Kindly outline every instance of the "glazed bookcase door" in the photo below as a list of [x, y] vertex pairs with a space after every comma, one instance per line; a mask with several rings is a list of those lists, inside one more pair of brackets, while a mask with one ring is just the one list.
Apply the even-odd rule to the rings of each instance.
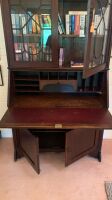
[[58, 5], [59, 11], [58, 15], [58, 19], [59, 45], [60, 49], [59, 58], [59, 66], [72, 68], [73, 67], [75, 68], [76, 65], [78, 65], [78, 70], [81, 65], [82, 65], [83, 68], [84, 59], [84, 55], [86, 40], [86, 22], [85, 24], [87, 13], [87, 6], [88, 0], [80, 0], [76, 1], [70, 0], [58, 0], [59, 4]]
[[111, 11], [110, 13], [111, 7], [111, 0], [92, 0], [88, 1], [88, 7], [87, 26], [87, 38], [85, 50], [84, 63], [84, 68], [83, 75], [84, 77], [88, 77], [98, 72], [103, 70], [107, 67], [106, 64], [106, 57], [107, 49], [109, 49], [109, 46], [107, 47], [109, 41], [110, 35], [110, 26], [111, 26], [109, 21], [111, 21]]
[[9, 0], [9, 2], [8, 6], [10, 15], [11, 27], [12, 50], [12, 55], [10, 59], [10, 62], [12, 66], [19, 67], [45, 67], [49, 67], [56, 63], [56, 60], [58, 60], [57, 56], [56, 47], [57, 43], [55, 42], [54, 37], [55, 39], [57, 34], [56, 27], [56, 23], [57, 17], [56, 19], [57, 14], [55, 14], [56, 12], [56, 2], [55, 5], [55, 13], [53, 13], [54, 7], [54, 0]]

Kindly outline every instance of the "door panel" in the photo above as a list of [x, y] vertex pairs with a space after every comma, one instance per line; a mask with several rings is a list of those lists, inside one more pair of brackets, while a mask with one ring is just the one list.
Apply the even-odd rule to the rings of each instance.
[[37, 172], [38, 173], [40, 173], [39, 162], [39, 144], [38, 137], [35, 136], [30, 133], [31, 132], [26, 129], [22, 129], [20, 132], [20, 143], [22, 151], [24, 155], [29, 161], [33, 167]]
[[105, 69], [106, 65], [106, 56], [107, 42], [108, 38], [109, 28], [110, 10], [111, 7], [110, 0], [105, 0], [101, 1], [96, 0], [92, 0], [88, 1], [88, 7], [87, 30], [87, 42], [85, 50], [84, 65], [83, 77], [88, 77], [96, 73]]
[[66, 133], [66, 139], [65, 156], [65, 164], [66, 166], [72, 163], [76, 160], [85, 155], [93, 149], [94, 149], [96, 142], [96, 130], [94, 129], [76, 129], [71, 131], [70, 131]]
[[[21, 0], [10, 0], [2, 3], [3, 16], [3, 20], [4, 24], [7, 24], [9, 31], [7, 35], [7, 30], [5, 30], [7, 38], [6, 36], [6, 38], [8, 43], [9, 53], [8, 51], [10, 61], [10, 65], [16, 67], [33, 67], [46, 67], [44, 66], [50, 67], [57, 62], [58, 62], [57, 44], [56, 39], [58, 35], [58, 32], [56, 28], [57, 18], [58, 14], [57, 3], [53, 0], [45, 0], [43, 1], [33, 0], [26, 1], [28, 0], [19, 1]], [[55, 13], [51, 12], [54, 10], [54, 3], [55, 5]], [[7, 16], [6, 14], [8, 14], [8, 18]], [[5, 29], [5, 25], [4, 28]]]

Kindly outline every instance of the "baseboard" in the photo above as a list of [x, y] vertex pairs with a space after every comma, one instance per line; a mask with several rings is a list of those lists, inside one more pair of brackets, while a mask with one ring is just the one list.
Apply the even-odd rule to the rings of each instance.
[[[11, 138], [12, 136], [12, 129], [3, 129], [2, 131], [1, 129], [1, 134], [2, 138]], [[102, 138], [107, 139], [112, 139], [112, 130], [105, 130], [104, 133], [104, 137]]]

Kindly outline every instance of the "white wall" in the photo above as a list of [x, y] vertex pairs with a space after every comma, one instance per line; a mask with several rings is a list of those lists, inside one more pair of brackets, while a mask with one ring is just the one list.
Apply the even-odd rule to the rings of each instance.
[[[8, 84], [8, 74], [7, 65], [8, 67], [7, 61], [5, 45], [3, 29], [3, 27], [1, 15], [1, 7], [0, 10], [0, 63], [2, 68], [3, 76], [4, 86], [0, 86], [0, 119], [2, 118], [4, 114], [7, 109], [7, 100]], [[110, 79], [110, 90], [109, 88], [110, 92], [110, 96], [109, 100], [110, 102], [110, 106], [109, 108], [112, 114], [112, 78], [111, 80], [112, 74], [112, 60], [111, 58], [111, 62]], [[1, 129], [2, 131], [2, 136], [5, 137], [11, 137], [12, 135], [11, 129]], [[112, 130], [108, 131], [106, 129], [104, 136], [106, 138], [112, 138]]]
[[[7, 109], [7, 100], [8, 84], [8, 72], [7, 68], [8, 66], [7, 62], [6, 51], [4, 37], [2, 22], [1, 13], [1, 6], [0, 9], [0, 63], [2, 70], [3, 78], [4, 86], [0, 86], [0, 119], [2, 118], [4, 114]], [[2, 134], [4, 137], [11, 136], [11, 130], [5, 129], [3, 130], [2, 131], [3, 134]]]
[[[110, 61], [110, 65], [109, 78], [109, 110], [111, 113], [112, 115], [112, 57]], [[104, 138], [112, 138], [112, 130], [105, 130], [104, 134]], [[112, 53], [111, 52], [111, 54], [112, 54]]]

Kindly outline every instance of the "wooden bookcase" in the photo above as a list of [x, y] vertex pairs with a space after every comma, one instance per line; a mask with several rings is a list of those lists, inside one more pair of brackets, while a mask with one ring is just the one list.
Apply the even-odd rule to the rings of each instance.
[[14, 156], [15, 160], [24, 155], [30, 162], [36, 171], [40, 173], [39, 160], [39, 151], [65, 151], [65, 164], [66, 166], [83, 156], [88, 154], [97, 158], [101, 161], [101, 148], [104, 129], [112, 129], [112, 117], [108, 110], [108, 98], [109, 94], [108, 89], [108, 80], [110, 53], [111, 49], [112, 21], [111, 15], [112, 9], [112, 4], [111, 0], [59, 0], [2, 0], [1, 3], [3, 22], [8, 62], [9, 80], [8, 85], [8, 109], [0, 123], [0, 127], [5, 128], [12, 128], [13, 132], [14, 146]]

